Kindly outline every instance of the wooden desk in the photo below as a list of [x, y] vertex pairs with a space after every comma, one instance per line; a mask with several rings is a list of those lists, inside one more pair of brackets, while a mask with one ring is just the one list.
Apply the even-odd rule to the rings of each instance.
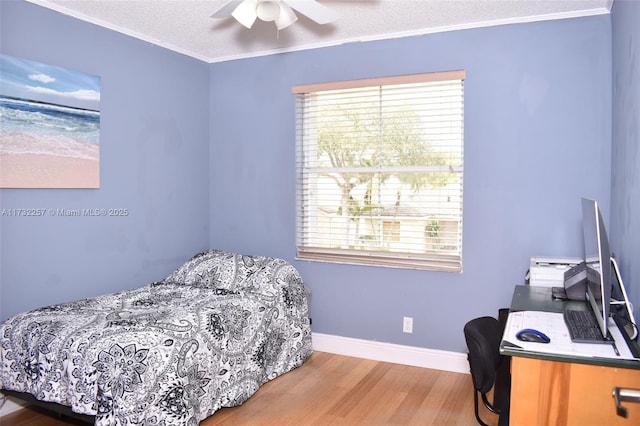
[[[631, 425], [640, 425], [640, 404], [622, 401], [622, 405], [629, 411], [627, 418], [617, 415], [615, 401], [612, 395], [614, 387], [640, 389], [640, 363], [635, 361], [610, 359], [605, 360], [589, 358], [559, 356], [520, 350], [514, 350], [506, 345], [500, 348], [501, 354], [511, 356], [511, 389], [510, 424], [519, 426], [538, 425], [577, 425], [581, 426], [594, 425], [600, 426]], [[551, 289], [542, 287], [517, 286], [514, 293], [511, 310], [536, 310], [560, 312], [569, 304], [574, 308], [585, 302], [564, 302], [554, 301], [551, 297]]]

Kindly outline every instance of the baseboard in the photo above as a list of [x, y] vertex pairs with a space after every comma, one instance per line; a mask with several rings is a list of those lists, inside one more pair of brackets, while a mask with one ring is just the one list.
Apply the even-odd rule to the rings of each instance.
[[5, 397], [4, 402], [0, 407], [0, 417], [7, 415], [18, 410], [22, 408], [27, 404], [21, 401], [11, 397]]
[[434, 369], [469, 374], [469, 366], [466, 353], [461, 353], [400, 345], [317, 333], [312, 333], [312, 346], [314, 350], [331, 353], [368, 359]]

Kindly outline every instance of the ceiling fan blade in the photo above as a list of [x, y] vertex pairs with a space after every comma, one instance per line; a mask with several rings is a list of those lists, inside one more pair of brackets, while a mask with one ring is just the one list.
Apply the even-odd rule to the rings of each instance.
[[213, 14], [212, 13], [211, 18], [226, 18], [230, 17], [232, 13], [244, 0], [233, 0], [229, 1], [223, 6]]
[[292, 8], [319, 24], [325, 24], [333, 22], [338, 19], [338, 14], [331, 9], [313, 0], [289, 0], [285, 2]]
[[258, 0], [244, 0], [236, 7], [232, 13], [232, 16], [241, 24], [247, 28], [250, 29], [258, 16], [257, 12], [257, 8]]

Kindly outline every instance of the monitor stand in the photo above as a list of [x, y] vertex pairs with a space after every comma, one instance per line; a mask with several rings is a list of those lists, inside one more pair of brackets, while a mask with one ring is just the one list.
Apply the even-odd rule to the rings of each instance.
[[629, 320], [632, 326], [632, 330], [630, 330], [626, 327], [623, 328], [619, 326], [623, 332], [624, 330], [631, 340], [635, 340], [638, 336], [638, 330], [633, 314], [632, 310], [621, 275], [616, 261], [614, 257], [611, 257], [611, 263], [616, 276], [617, 282], [621, 291], [624, 301], [611, 301], [611, 305], [625, 305], [625, 306]]

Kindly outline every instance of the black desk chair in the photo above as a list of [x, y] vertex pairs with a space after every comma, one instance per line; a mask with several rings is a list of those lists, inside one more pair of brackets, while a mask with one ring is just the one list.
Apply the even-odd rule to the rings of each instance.
[[[480, 417], [478, 395], [480, 393], [484, 406], [491, 411], [499, 415], [499, 425], [508, 425], [509, 419], [510, 379], [509, 367], [510, 359], [501, 355], [499, 349], [506, 319], [507, 310], [500, 310], [501, 316], [506, 315], [500, 321], [492, 317], [487, 316], [474, 319], [468, 322], [463, 329], [468, 350], [468, 357], [474, 389], [474, 408], [476, 419], [480, 425], [487, 426]], [[494, 396], [493, 403], [489, 402], [487, 394], [494, 387]]]

